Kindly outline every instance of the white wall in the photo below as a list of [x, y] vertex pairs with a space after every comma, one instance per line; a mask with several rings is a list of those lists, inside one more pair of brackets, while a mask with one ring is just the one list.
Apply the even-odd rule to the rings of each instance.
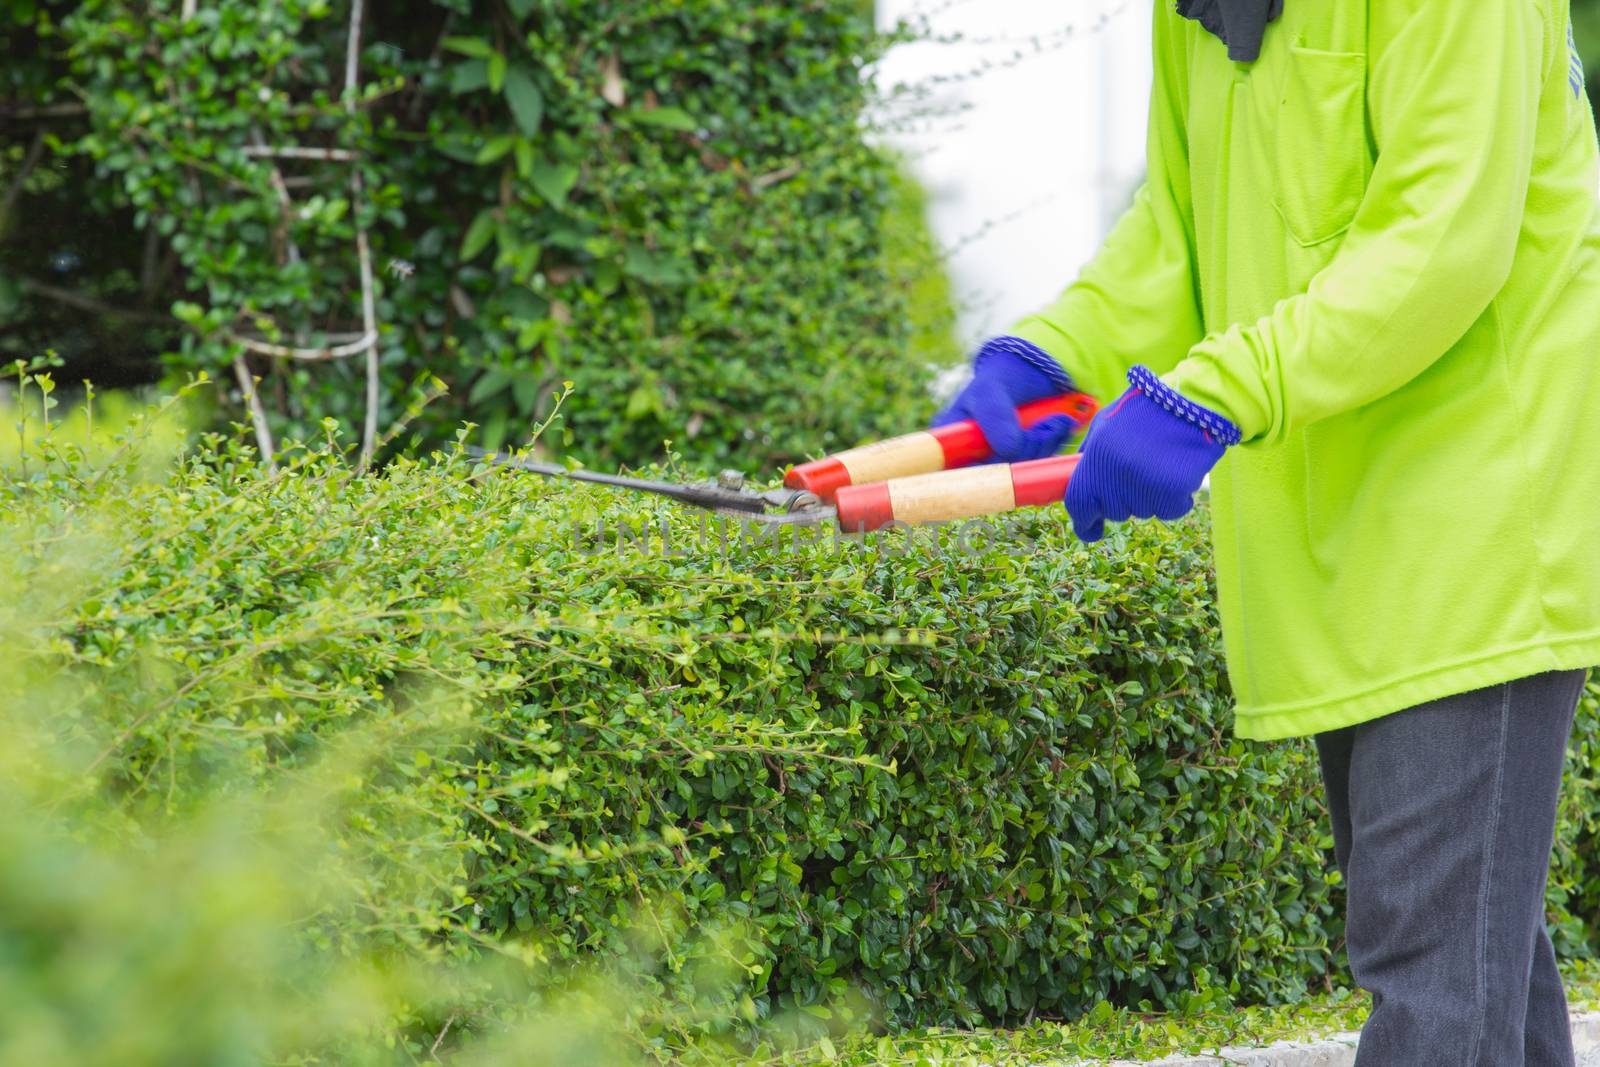
[[[929, 88], [937, 114], [917, 117], [887, 139], [907, 156], [929, 193], [932, 230], [947, 252], [962, 316], [963, 340], [972, 343], [1007, 327], [1014, 319], [1050, 301], [1089, 257], [1142, 176], [1149, 79], [1150, 0], [879, 0], [879, 22], [884, 28], [917, 13], [929, 14], [935, 34], [964, 36], [959, 43], [920, 42], [897, 47], [881, 62], [877, 76], [885, 89], [902, 82]], [[970, 71], [987, 63], [992, 69], [945, 85], [929, 86], [928, 78]], [[903, 103], [889, 106], [887, 116], [904, 125], [914, 109]]]

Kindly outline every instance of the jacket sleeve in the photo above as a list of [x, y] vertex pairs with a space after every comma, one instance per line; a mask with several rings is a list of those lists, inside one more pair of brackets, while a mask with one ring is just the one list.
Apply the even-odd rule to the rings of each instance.
[[1187, 102], [1182, 39], [1170, 26], [1169, 2], [1157, 0], [1153, 26], [1153, 78], [1147, 138], [1147, 174], [1131, 205], [1114, 227], [1095, 257], [1052, 305], [1016, 323], [1011, 332], [1042, 348], [1059, 362], [1080, 388], [1103, 400], [1120, 395], [1127, 386], [1125, 375], [1138, 362], [1160, 372], [1170, 369], [1204, 336], [1194, 264], [1185, 111]]
[[1241, 430], [1246, 443], [1272, 443], [1318, 419], [1361, 406], [1398, 389], [1447, 352], [1483, 314], [1510, 275], [1528, 191], [1546, 42], [1544, 18], [1532, 0], [1388, 0], [1370, 5], [1368, 119], [1377, 150], [1371, 180], [1344, 241], [1303, 293], [1283, 299], [1260, 321], [1232, 326], [1205, 338], [1162, 379], [1184, 396], [1229, 416]]

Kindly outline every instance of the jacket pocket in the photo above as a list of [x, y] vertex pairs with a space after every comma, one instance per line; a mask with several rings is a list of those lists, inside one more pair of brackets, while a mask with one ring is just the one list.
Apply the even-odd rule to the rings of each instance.
[[1350, 225], [1361, 202], [1370, 174], [1371, 162], [1367, 146], [1365, 115], [1366, 58], [1363, 54], [1325, 51], [1293, 46], [1277, 115], [1274, 204], [1296, 242], [1304, 246], [1317, 245], [1343, 233]]

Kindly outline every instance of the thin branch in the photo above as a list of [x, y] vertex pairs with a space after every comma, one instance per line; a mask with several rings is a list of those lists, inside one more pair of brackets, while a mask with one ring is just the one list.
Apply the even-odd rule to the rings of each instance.
[[174, 272], [180, 264], [180, 257], [176, 250], [168, 246], [163, 250], [155, 275], [152, 294], [161, 292], [171, 279]]
[[[201, 186], [196, 171], [197, 161], [158, 135], [151, 135], [154, 140], [176, 158], [183, 160], [186, 181], [189, 185], [196, 207], [203, 207], [205, 203]], [[182, 107], [177, 80], [168, 84], [168, 95], [174, 107], [181, 110]], [[192, 15], [193, 0], [185, 0], [186, 19]], [[207, 167], [227, 179], [237, 182], [231, 175], [211, 167], [208, 162]], [[125, 127], [122, 132], [125, 137], [138, 130], [138, 127]]]
[[[454, 10], [445, 12], [435, 42], [424, 66], [431, 67], [438, 62], [442, 53], [445, 39], [449, 36], [455, 16]], [[408, 106], [408, 118], [414, 122], [420, 118], [425, 95], [419, 89], [413, 94]]]
[[[292, 223], [292, 202], [282, 174], [277, 166], [273, 165], [270, 170], [269, 178], [277, 194], [281, 208], [278, 235], [284, 246], [284, 252], [289, 263], [298, 263], [301, 257], [297, 246], [289, 236], [289, 228]], [[252, 128], [250, 135], [257, 149], [265, 149], [264, 137], [257, 128]], [[252, 149], [248, 146], [245, 150], [248, 155]]]
[[60, 288], [25, 276], [18, 279], [25, 290], [66, 305], [94, 313], [134, 321], [172, 325], [177, 321], [165, 314], [135, 309], [119, 308], [83, 294]]
[[276, 472], [274, 445], [264, 409], [261, 404], [256, 389], [256, 384], [242, 352], [233, 360], [233, 368], [252, 420], [258, 448], [269, 472]]
[[42, 156], [45, 145], [44, 130], [35, 134], [15, 179], [0, 204], [0, 236], [5, 233], [12, 209], [20, 196], [26, 181]]
[[[370, 462], [375, 448], [379, 401], [379, 365], [374, 286], [369, 245], [365, 227], [357, 220], [356, 233], [362, 288], [362, 306], [363, 326], [370, 338], [366, 350], [366, 408], [363, 435], [362, 466]], [[353, 202], [359, 203], [364, 191], [359, 171], [353, 170], [351, 180]]]
[[355, 91], [357, 87], [361, 28], [363, 12], [363, 0], [352, 0], [350, 28], [347, 44], [346, 74], [345, 83], [347, 109], [354, 115], [355, 109]]
[[[359, 165], [351, 168], [352, 218], [354, 222], [362, 288], [362, 306], [363, 328], [372, 339], [366, 350], [366, 406], [360, 463], [362, 470], [370, 464], [376, 445], [379, 398], [379, 361], [376, 340], [377, 328], [373, 276], [370, 251], [366, 230], [358, 212], [364, 199], [364, 187]], [[353, 116], [357, 113], [358, 65], [364, 0], [352, 0], [351, 17], [347, 48], [345, 99], [347, 111]]]
[[141, 260], [140, 281], [140, 302], [148, 305], [156, 291], [157, 270], [160, 264], [160, 235], [154, 220], [149, 218], [146, 224], [145, 241]]
[[356, 340], [349, 343], [320, 348], [284, 346], [235, 333], [227, 333], [227, 339], [242, 346], [250, 352], [264, 356], [305, 361], [325, 361], [346, 358], [374, 348], [377, 340], [376, 330], [358, 335]]
[[436, 379], [424, 394], [407, 408], [406, 412], [387, 430], [377, 444], [378, 449], [385, 447], [402, 433], [409, 426], [428, 404], [448, 393], [448, 387]]
[[448, 1018], [431, 1046], [429, 1053], [430, 1057], [438, 1062], [438, 1051], [446, 1036], [457, 1019], [457, 1013], [453, 1012]]
[[752, 191], [760, 192], [771, 186], [781, 183], [801, 173], [801, 165], [797, 162], [792, 163], [773, 171], [756, 176], [750, 180], [749, 184]]
[[242, 152], [245, 156], [255, 158], [284, 158], [307, 159], [327, 161], [355, 161], [361, 158], [359, 153], [347, 149], [298, 146], [269, 146], [261, 142], [257, 133], [257, 143], [243, 147]]
[[9, 119], [24, 119], [81, 116], [87, 113], [87, 107], [81, 103], [66, 103], [39, 105], [22, 105], [9, 103], [0, 104], [0, 114]]

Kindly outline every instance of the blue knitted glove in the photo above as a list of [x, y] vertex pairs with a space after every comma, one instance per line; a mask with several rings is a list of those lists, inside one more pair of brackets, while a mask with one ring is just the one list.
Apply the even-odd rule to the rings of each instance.
[[990, 462], [1035, 459], [1054, 454], [1078, 427], [1072, 418], [1061, 415], [1046, 417], [1024, 431], [1014, 410], [1019, 404], [1075, 390], [1069, 375], [1046, 353], [1028, 341], [1004, 335], [985, 342], [974, 358], [972, 380], [949, 406], [931, 421], [934, 427], [966, 419], [975, 420], [993, 452]]
[[1095, 418], [1080, 449], [1081, 457], [1063, 498], [1079, 539], [1090, 543], [1103, 537], [1105, 520], [1124, 521], [1132, 517], [1176, 520], [1192, 509], [1194, 494], [1228, 447], [1240, 442], [1240, 430], [1228, 419], [1183, 397], [1146, 368], [1138, 365], [1129, 372], [1130, 389]]

